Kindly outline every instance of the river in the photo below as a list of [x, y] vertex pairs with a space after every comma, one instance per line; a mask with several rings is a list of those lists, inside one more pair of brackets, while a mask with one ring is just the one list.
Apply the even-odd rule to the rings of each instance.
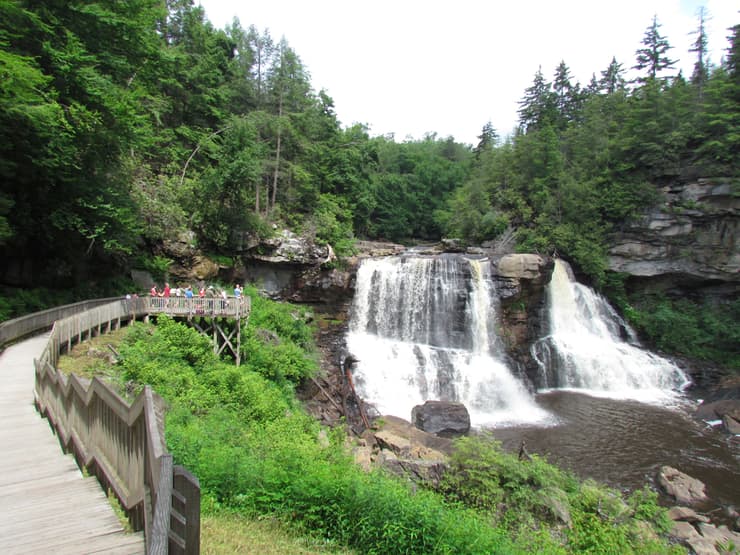
[[553, 391], [536, 395], [536, 404], [552, 414], [554, 423], [548, 426], [527, 425], [495, 428], [493, 434], [507, 450], [517, 451], [523, 439], [529, 452], [545, 455], [548, 460], [572, 471], [582, 478], [590, 477], [621, 490], [633, 490], [654, 482], [656, 472], [661, 465], [669, 465], [703, 481], [707, 486], [707, 493], [715, 503], [740, 506], [740, 441], [692, 417], [689, 412], [696, 401], [679, 398], [673, 407], [653, 405], [635, 401], [595, 397], [573, 391]]

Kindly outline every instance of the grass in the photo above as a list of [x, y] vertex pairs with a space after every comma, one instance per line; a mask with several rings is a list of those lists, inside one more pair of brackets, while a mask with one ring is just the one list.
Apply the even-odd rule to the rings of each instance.
[[110, 362], [114, 354], [109, 345], [116, 350], [128, 331], [125, 327], [86, 340], [73, 346], [72, 350], [61, 357], [58, 363], [58, 369], [65, 375], [73, 374], [89, 379], [95, 376], [103, 378], [112, 378], [118, 374], [115, 368]]
[[110, 488], [107, 493], [108, 501], [125, 532], [129, 533], [133, 533], [133, 528], [132, 528], [125, 511], [123, 507], [116, 496]]
[[296, 532], [278, 520], [270, 518], [262, 519], [252, 518], [242, 515], [229, 513], [201, 514], [201, 555], [225, 555], [236, 554], [259, 555], [351, 555], [355, 552], [330, 545], [314, 538], [296, 535]]

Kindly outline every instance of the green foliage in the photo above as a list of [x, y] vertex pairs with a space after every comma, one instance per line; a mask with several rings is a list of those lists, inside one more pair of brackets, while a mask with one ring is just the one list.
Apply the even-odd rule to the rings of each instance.
[[715, 361], [729, 368], [740, 369], [740, 356], [737, 349], [740, 339], [740, 300], [728, 302], [706, 302], [700, 303], [687, 299], [675, 299], [659, 296], [636, 295], [629, 300], [631, 309], [626, 313], [631, 323], [659, 349], [695, 358]]
[[234, 508], [253, 514], [273, 515], [297, 525], [304, 531], [373, 553], [510, 553], [510, 543], [503, 534], [469, 511], [449, 508], [431, 492], [411, 493], [407, 485], [381, 474], [365, 475], [343, 452], [341, 435], [333, 434], [325, 447], [317, 441], [318, 425], [310, 417], [295, 413], [256, 425], [220, 411], [203, 418], [175, 414], [168, 418], [167, 437], [175, 457], [198, 474], [203, 490], [215, 497], [217, 505]]
[[129, 279], [120, 278], [108, 280], [100, 283], [85, 283], [73, 289], [54, 289], [45, 287], [27, 288], [18, 288], [4, 287], [0, 288], [0, 321], [19, 317], [31, 313], [89, 299], [122, 296], [136, 291], [134, 284]]
[[155, 255], [151, 256], [143, 255], [136, 261], [136, 267], [147, 271], [152, 274], [155, 278], [162, 279], [167, 277], [169, 268], [173, 261], [173, 260], [167, 257]]
[[[669, 526], [665, 510], [657, 505], [657, 494], [647, 489], [635, 492], [626, 503], [619, 493], [590, 481], [580, 483], [571, 475], [534, 456], [529, 460], [519, 460], [516, 456], [502, 451], [499, 443], [490, 437], [464, 438], [455, 441], [456, 449], [450, 460], [450, 466], [440, 485], [440, 489], [448, 499], [488, 513], [517, 537], [518, 544], [539, 552], [586, 553], [669, 553], [673, 551], [652, 531], [666, 532]], [[566, 524], [565, 533], [568, 542], [560, 546], [553, 536], [543, 532], [532, 536], [531, 531], [534, 526], [562, 526]]]
[[318, 200], [312, 223], [315, 237], [319, 242], [331, 244], [337, 256], [348, 256], [355, 253], [352, 226], [352, 214], [343, 198], [327, 194], [321, 194]]

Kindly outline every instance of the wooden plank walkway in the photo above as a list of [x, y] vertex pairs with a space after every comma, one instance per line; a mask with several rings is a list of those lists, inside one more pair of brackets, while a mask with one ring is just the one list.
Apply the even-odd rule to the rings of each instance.
[[0, 356], [0, 554], [87, 554], [100, 553], [124, 555], [145, 553], [143, 534], [125, 532], [95, 477], [83, 477], [72, 456], [64, 454], [58, 441], [47, 421], [40, 416], [33, 406], [34, 358], [40, 356], [47, 339], [46, 335], [27, 340], [7, 348]]

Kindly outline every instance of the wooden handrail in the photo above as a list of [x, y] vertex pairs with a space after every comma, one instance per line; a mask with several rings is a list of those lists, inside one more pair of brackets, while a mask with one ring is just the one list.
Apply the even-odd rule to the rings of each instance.
[[73, 452], [79, 464], [97, 476], [103, 487], [112, 489], [123, 506], [134, 529], [145, 531], [147, 554], [199, 553], [200, 488], [197, 478], [180, 467], [172, 465], [172, 456], [167, 452], [163, 430], [163, 402], [148, 386], [129, 404], [104, 382], [96, 378], [86, 380], [75, 375], [65, 376], [55, 368], [60, 354], [85, 338], [117, 328], [123, 323], [149, 314], [150, 304], [145, 298], [134, 297], [110, 302], [54, 322], [47, 344], [39, 359], [34, 360], [36, 379], [34, 395], [36, 406], [54, 427], [65, 450]]

